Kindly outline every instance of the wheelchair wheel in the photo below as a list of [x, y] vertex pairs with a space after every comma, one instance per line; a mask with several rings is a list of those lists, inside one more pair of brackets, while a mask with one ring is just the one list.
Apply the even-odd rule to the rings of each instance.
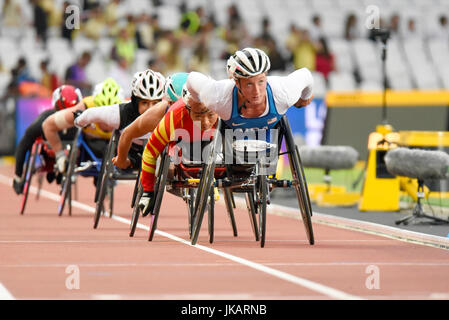
[[43, 172], [39, 172], [37, 179], [38, 185], [37, 187], [36, 200], [39, 200], [42, 187], [43, 183], [44, 177], [45, 174]]
[[194, 208], [196, 193], [196, 189], [192, 188], [189, 188], [188, 191], [187, 208], [188, 218], [189, 238], [191, 239], [193, 231], [193, 224], [194, 220], [195, 206]]
[[[98, 198], [96, 204], [96, 209], [94, 219], [94, 229], [96, 229], [98, 225], [101, 216], [104, 212], [105, 206], [104, 202], [105, 202], [106, 195], [109, 195], [110, 210], [112, 206], [111, 202], [113, 201], [111, 195], [113, 191], [113, 181], [108, 177], [112, 174], [113, 168], [112, 159], [104, 158], [102, 162], [106, 163], [104, 167], [103, 177], [99, 177], [99, 181], [101, 179], [100, 190], [98, 194]], [[109, 214], [112, 214], [111, 210]]]
[[213, 181], [214, 177], [217, 142], [220, 135], [220, 127], [221, 121], [219, 121], [219, 125], [216, 129], [213, 141], [209, 144], [209, 154], [207, 159], [205, 159], [205, 162], [202, 166], [202, 172], [200, 182], [198, 187], [196, 200], [195, 203], [195, 218], [191, 243], [194, 245], [197, 243], [198, 238], [201, 227], [202, 221], [208, 200], [211, 191], [211, 189], [213, 193]]
[[164, 151], [158, 172], [158, 177], [155, 186], [156, 193], [155, 194], [155, 202], [153, 212], [151, 215], [150, 231], [148, 241], [152, 241], [155, 231], [157, 227], [157, 222], [164, 193], [166, 185], [168, 175], [168, 171], [170, 162], [170, 157], [166, 151]]
[[72, 181], [72, 177], [74, 173], [76, 165], [78, 153], [78, 139], [81, 132], [79, 128], [71, 145], [70, 152], [67, 169], [64, 175], [62, 185], [60, 202], [58, 206], [58, 215], [61, 216], [63, 212], [65, 205], [68, 200], [69, 203], [69, 213], [71, 216], [71, 197]]
[[109, 141], [108, 146], [104, 155], [101, 165], [96, 187], [95, 197], [94, 198], [94, 202], [97, 202], [99, 194], [103, 180], [107, 177], [104, 173], [106, 165], [107, 162], [103, 160], [110, 160], [114, 155], [114, 149], [116, 148], [118, 136], [118, 131], [116, 130], [115, 129]]
[[130, 231], [129, 236], [133, 238], [137, 226], [140, 214], [140, 208], [138, 204], [142, 195], [143, 191], [143, 187], [142, 187], [140, 179], [136, 180], [137, 190], [134, 200], [132, 216], [130, 227]]
[[213, 243], [214, 237], [214, 213], [215, 201], [214, 188], [211, 188], [210, 194], [210, 198], [208, 204], [208, 225], [209, 239], [209, 243]]
[[267, 181], [267, 177], [263, 175], [258, 176], [257, 197], [257, 201], [259, 220], [259, 230], [260, 246], [263, 248], [265, 244], [266, 230], [266, 222], [267, 200], [267, 196], [268, 190]]
[[256, 239], [254, 240], [259, 241], [259, 232], [257, 220], [256, 215], [256, 210], [257, 210], [254, 197], [254, 193], [250, 191], [245, 193], [245, 198], [248, 212], [251, 226], [254, 234]]
[[41, 147], [40, 149], [40, 144], [33, 144], [33, 146], [25, 168], [25, 182], [22, 201], [20, 214], [23, 215], [24, 213], [27, 201], [28, 200], [29, 190], [31, 186], [32, 178], [35, 172], [35, 170], [36, 160], [39, 154]]
[[310, 246], [314, 244], [314, 239], [313, 228], [311, 219], [312, 213], [306, 180], [303, 169], [299, 153], [293, 139], [288, 121], [285, 116], [282, 118], [284, 126], [284, 134], [293, 180], [293, 184], [295, 189], [302, 218]]
[[140, 185], [141, 185], [140, 176], [141, 178], [141, 169], [139, 169], [134, 188], [131, 204], [131, 208], [132, 208], [139, 202], [137, 201], [136, 203], [136, 198], [138, 194]]
[[234, 211], [235, 205], [234, 207], [233, 202], [232, 197], [233, 199], [232, 193], [228, 188], [224, 188], [223, 191], [225, 203], [227, 211], [227, 214], [232, 228], [234, 237], [238, 236], [237, 230], [234, 213]]

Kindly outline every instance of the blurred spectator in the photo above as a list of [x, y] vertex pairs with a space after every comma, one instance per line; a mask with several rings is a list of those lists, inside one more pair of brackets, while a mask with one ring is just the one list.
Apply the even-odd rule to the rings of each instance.
[[83, 2], [82, 0], [83, 6], [83, 11], [88, 11], [92, 9], [93, 8], [98, 8], [100, 5], [100, 1], [98, 0], [84, 0]]
[[248, 46], [250, 42], [250, 38], [247, 30], [236, 5], [232, 3], [232, 5], [228, 7], [228, 18], [226, 26], [221, 33], [221, 37], [227, 42], [227, 47], [223, 53], [221, 58], [226, 59], [237, 50]]
[[327, 44], [327, 40], [323, 37], [322, 37], [318, 40], [317, 44], [316, 53], [316, 71], [322, 73], [327, 83], [328, 79], [328, 76], [330, 72], [335, 70], [334, 59], [334, 55], [330, 52]]
[[180, 23], [180, 27], [181, 29], [186, 31], [189, 35], [195, 35], [198, 31], [201, 25], [201, 21], [204, 16], [204, 9], [201, 7], [197, 7], [194, 11], [192, 10], [184, 12], [181, 17]]
[[207, 41], [205, 37], [203, 37], [197, 44], [193, 51], [193, 54], [189, 62], [190, 62], [189, 65], [188, 69], [190, 73], [190, 71], [195, 71], [200, 72], [204, 74], [209, 74], [210, 72], [209, 49], [208, 51]]
[[103, 14], [106, 25], [110, 28], [114, 27], [114, 26], [117, 22], [119, 17], [118, 12], [118, 8], [120, 4], [121, 0], [113, 0], [109, 2], [105, 6], [104, 10], [104, 14]]
[[436, 37], [441, 38], [447, 41], [448, 41], [449, 37], [449, 28], [447, 16], [443, 15], [440, 15], [439, 20], [438, 18], [439, 24], [436, 33]]
[[408, 22], [407, 23], [407, 28], [403, 33], [403, 38], [406, 39], [415, 39], [420, 38], [420, 36], [416, 29], [416, 26], [415, 21], [413, 18], [409, 18]]
[[[74, 14], [69, 10], [66, 9], [72, 4], [70, 2], [66, 1], [65, 1], [63, 5], [62, 15], [63, 17], [61, 25], [61, 34], [62, 38], [67, 39], [71, 44], [73, 39], [72, 37], [73, 35], [73, 28], [68, 28], [66, 24], [67, 19], [71, 19], [71, 15]], [[69, 22], [73, 23], [73, 20]]]
[[271, 70], [276, 71], [281, 71], [285, 70], [286, 65], [286, 61], [282, 56], [277, 47], [275, 38], [272, 35], [270, 29], [270, 22], [268, 17], [264, 17], [262, 21], [262, 31], [260, 35], [254, 40], [255, 47], [256, 47], [262, 50], [269, 56], [271, 65]]
[[115, 43], [112, 50], [112, 59], [118, 62], [120, 58], [126, 59], [128, 65], [131, 65], [134, 61], [137, 48], [137, 43], [136, 39], [129, 36], [129, 32], [125, 26], [120, 31], [118, 35], [115, 40]]
[[[289, 52], [293, 53], [293, 52], [297, 46], [298, 46], [301, 35], [300, 36], [300, 31], [294, 23], [290, 24], [289, 32], [286, 39], [285, 45]], [[291, 56], [291, 60], [292, 62], [292, 58]]]
[[60, 86], [59, 80], [56, 74], [52, 72], [50, 72], [48, 68], [49, 62], [48, 58], [47, 60], [43, 60], [40, 64], [40, 69], [42, 74], [41, 79], [41, 84], [52, 92], [57, 88]]
[[17, 28], [18, 31], [21, 26], [22, 26], [23, 22], [23, 16], [21, 8], [17, 0], [4, 0], [1, 12], [1, 17], [2, 25], [3, 27], [12, 28]]
[[263, 42], [264, 43], [271, 41], [275, 42], [275, 40], [272, 35], [271, 33], [270, 26], [270, 21], [268, 17], [264, 17], [262, 20], [262, 31], [259, 37]]
[[319, 41], [320, 38], [324, 37], [321, 24], [321, 17], [317, 14], [312, 17], [312, 25], [309, 30], [311, 40], [315, 42], [318, 41]]
[[30, 82], [34, 81], [29, 72], [26, 59], [24, 57], [20, 57], [18, 61], [16, 66], [11, 70], [11, 80], [7, 88], [8, 94], [11, 95], [19, 95], [19, 85], [23, 82], [30, 81]]
[[113, 63], [113, 65], [110, 72], [110, 77], [111, 77], [122, 87], [125, 97], [131, 97], [131, 85], [133, 78], [132, 74], [130, 72], [128, 63], [126, 59], [120, 56], [117, 63]]
[[45, 10], [42, 5], [42, 0], [30, 0], [31, 5], [32, 3], [33, 9], [33, 24], [36, 32], [37, 38], [38, 41], [43, 43], [44, 46], [46, 46], [48, 26], [48, 14]]
[[390, 36], [392, 38], [400, 38], [401, 33], [400, 26], [400, 18], [398, 14], [393, 14], [390, 19], [390, 26], [389, 24]]
[[295, 69], [298, 69], [306, 67], [311, 71], [315, 71], [315, 59], [316, 53], [315, 46], [310, 37], [308, 30], [302, 30], [300, 37], [299, 42], [296, 48], [294, 48], [293, 55], [293, 62]]
[[91, 88], [91, 84], [88, 82], [85, 70], [91, 59], [91, 54], [85, 50], [79, 58], [76, 63], [72, 65], [67, 68], [65, 76], [65, 80], [66, 84], [69, 84], [80, 89], [83, 95], [88, 96], [90, 93]]
[[[373, 28], [369, 30], [368, 35], [368, 39], [375, 42], [377, 41], [374, 31], [377, 29]], [[385, 20], [381, 17], [379, 19], [379, 29], [386, 29], [387, 27]]]
[[136, 37], [137, 47], [140, 49], [149, 49], [153, 46], [154, 40], [153, 28], [151, 22], [151, 17], [145, 13], [142, 13], [136, 20], [137, 24], [136, 29]]
[[91, 8], [88, 14], [88, 20], [81, 25], [82, 30], [85, 36], [96, 41], [105, 34], [105, 24], [101, 10], [99, 6], [94, 6], [96, 7]]
[[344, 33], [344, 38], [349, 41], [359, 38], [360, 34], [357, 25], [357, 18], [354, 14], [350, 14], [346, 19]]
[[164, 74], [169, 74], [177, 72], [185, 72], [185, 67], [181, 55], [179, 54], [180, 50], [180, 40], [170, 31], [164, 31], [161, 37], [157, 42], [155, 50], [158, 57], [161, 69], [154, 69]]

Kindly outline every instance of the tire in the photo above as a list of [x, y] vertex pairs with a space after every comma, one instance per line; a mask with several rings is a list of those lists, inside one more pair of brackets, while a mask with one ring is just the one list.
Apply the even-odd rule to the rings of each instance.
[[94, 219], [94, 230], [98, 227], [99, 220], [104, 211], [105, 204], [104, 204], [106, 196], [111, 188], [112, 181], [109, 178], [110, 173], [111, 175], [113, 169], [113, 165], [111, 159], [104, 158], [102, 162], [105, 163], [103, 176], [97, 180], [101, 181], [100, 188], [96, 204], [96, 209]]
[[[60, 202], [58, 206], [58, 215], [61, 216], [63, 212], [66, 202], [71, 198], [72, 176], [74, 174], [77, 158], [79, 146], [78, 145], [78, 140], [81, 133], [81, 129], [79, 128], [71, 145], [69, 160], [67, 169], [63, 179], [62, 185]], [[71, 203], [70, 205], [70, 211], [71, 209]]]
[[191, 239], [193, 231], [193, 226], [195, 210], [195, 205], [196, 189], [194, 188], [189, 188], [188, 191], [189, 195], [189, 199], [187, 201], [188, 221], [189, 234], [189, 238]]
[[258, 194], [257, 199], [258, 203], [259, 229], [260, 246], [263, 248], [265, 244], [266, 232], [266, 228], [267, 196], [268, 192], [267, 177], [263, 175], [258, 176]]
[[254, 234], [256, 239], [254, 240], [259, 241], [260, 237], [256, 215], [256, 207], [253, 192], [246, 192], [245, 194], [245, 198], [248, 212], [251, 226]]
[[228, 218], [232, 228], [234, 237], [237, 237], [238, 234], [236, 224], [234, 213], [234, 209], [232, 197], [232, 193], [229, 188], [224, 188], [223, 191], [225, 203], [227, 211]]
[[149, 237], [148, 241], [152, 241], [155, 231], [157, 228], [157, 223], [164, 192], [165, 190], [167, 180], [170, 161], [170, 157], [166, 151], [161, 155], [163, 156], [158, 172], [158, 178], [155, 187], [156, 187], [155, 202], [153, 210], [153, 214], [151, 215], [151, 219]]
[[208, 206], [207, 208], [208, 210], [208, 225], [209, 239], [209, 243], [213, 243], [214, 237], [214, 213], [215, 201], [214, 188], [211, 188]]
[[221, 132], [221, 128], [222, 124], [220, 119], [219, 121], [212, 141], [208, 146], [209, 150], [208, 156], [202, 166], [202, 171], [199, 185], [198, 186], [197, 194], [195, 202], [195, 217], [191, 242], [194, 246], [197, 242], [208, 199], [211, 191], [214, 178], [215, 167], [215, 163], [218, 145], [218, 141], [221, 141], [222, 137]]
[[140, 208], [138, 204], [142, 195], [143, 191], [143, 187], [142, 187], [140, 179], [135, 184], [138, 185], [136, 195], [134, 198], [133, 210], [132, 215], [130, 227], [130, 231], [129, 236], [133, 238], [137, 226], [140, 214]]
[[31, 152], [26, 165], [25, 174], [25, 182], [22, 201], [21, 206], [20, 214], [23, 215], [25, 210], [29, 194], [29, 190], [31, 186], [33, 176], [35, 172], [35, 170], [36, 160], [40, 151], [42, 145], [34, 143]]
[[311, 220], [312, 212], [307, 186], [306, 177], [305, 177], [299, 153], [293, 139], [288, 121], [284, 116], [282, 119], [284, 127], [284, 135], [293, 179], [293, 183], [296, 193], [303, 223], [305, 228], [308, 240], [310, 245], [314, 245], [314, 238], [312, 222]]

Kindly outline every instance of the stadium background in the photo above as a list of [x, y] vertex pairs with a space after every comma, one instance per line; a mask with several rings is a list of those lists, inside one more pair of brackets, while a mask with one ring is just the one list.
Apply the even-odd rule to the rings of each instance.
[[289, 116], [298, 144], [341, 144], [354, 146], [360, 154], [360, 160], [366, 159], [368, 136], [381, 121], [382, 89], [381, 45], [374, 38], [368, 25], [376, 23], [376, 13], [380, 14], [379, 27], [389, 29], [391, 33], [387, 48], [387, 88], [388, 120], [396, 130], [448, 130], [449, 48], [449, 27], [445, 13], [449, 12], [449, 1], [445, 0], [259, 0], [230, 1], [182, 0], [77, 0], [69, 1], [55, 0], [4, 0], [0, 2], [1, 14], [0, 55], [0, 155], [12, 155], [16, 144], [27, 126], [39, 112], [49, 107], [51, 91], [61, 83], [70, 83], [80, 87], [85, 95], [89, 95], [93, 86], [109, 76], [115, 78], [129, 95], [132, 76], [136, 71], [151, 68], [168, 75], [174, 72], [197, 70], [219, 79], [226, 78], [225, 66], [227, 57], [237, 49], [254, 45], [269, 53], [272, 64], [270, 75], [285, 75], [298, 68], [306, 67], [313, 72], [315, 100], [308, 108], [289, 110]]

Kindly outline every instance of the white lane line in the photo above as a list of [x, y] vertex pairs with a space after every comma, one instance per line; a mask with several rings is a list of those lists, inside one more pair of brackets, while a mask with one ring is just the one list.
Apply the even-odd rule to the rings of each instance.
[[10, 293], [4, 285], [0, 282], [0, 300], [15, 300], [14, 296]]
[[[194, 246], [188, 241], [160, 230], [156, 230], [156, 233], [162, 236], [184, 244], [188, 246], [202, 250], [249, 267], [273, 276], [322, 294], [331, 298], [347, 300], [361, 300], [362, 298], [318, 283], [271, 268], [261, 264], [214, 249], [198, 244]], [[76, 201], [72, 201], [73, 206], [89, 212], [95, 212], [94, 208], [85, 204]], [[41, 190], [41, 196], [43, 196], [56, 201], [59, 201], [60, 196], [54, 193], [45, 190]], [[119, 216], [112, 216], [113, 219], [128, 225], [130, 224], [130, 220]], [[10, 184], [13, 179], [0, 174], [0, 181]], [[149, 227], [138, 223], [137, 227], [147, 231], [149, 231]], [[36, 190], [31, 188], [30, 191], [34, 193]]]

